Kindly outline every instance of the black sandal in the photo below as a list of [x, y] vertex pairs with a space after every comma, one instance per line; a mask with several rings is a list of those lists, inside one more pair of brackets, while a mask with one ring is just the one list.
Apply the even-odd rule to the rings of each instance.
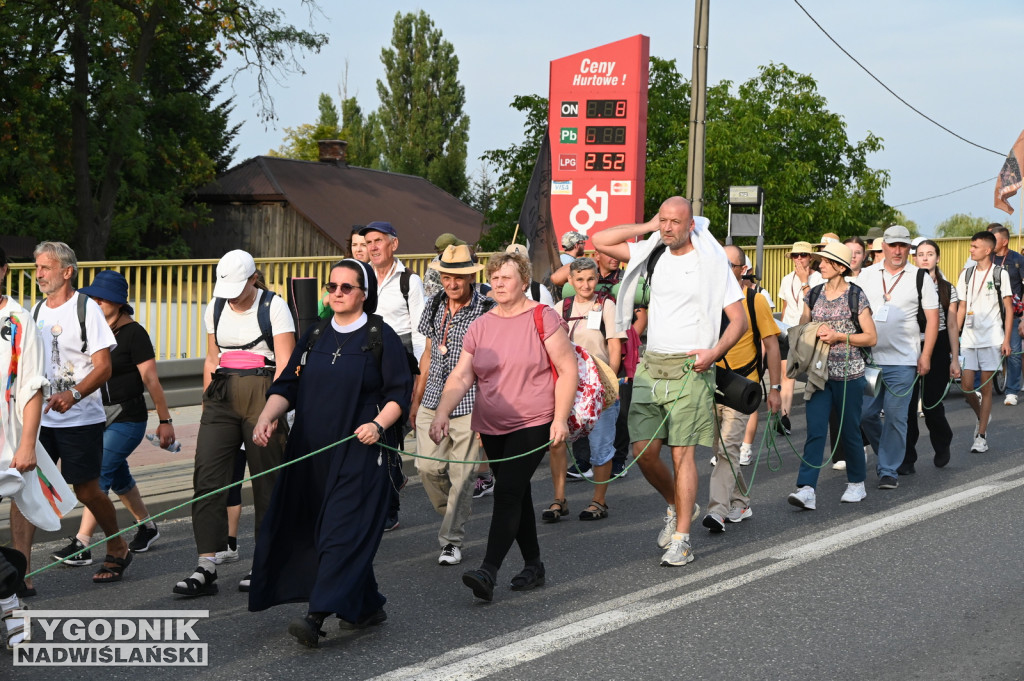
[[548, 509], [542, 510], [541, 518], [543, 522], [550, 523], [557, 522], [560, 518], [569, 514], [567, 501], [564, 497], [563, 499], [556, 499], [549, 505]]
[[526, 564], [521, 572], [512, 578], [510, 586], [511, 590], [520, 591], [531, 589], [535, 587], [544, 585], [545, 581], [545, 571], [543, 563]]
[[[608, 506], [599, 502], [592, 500], [589, 506], [580, 513], [579, 518], [582, 521], [590, 521], [608, 518]], [[592, 508], [596, 510], [591, 510]]]
[[176, 585], [173, 589], [173, 593], [190, 597], [196, 597], [206, 595], [212, 595], [218, 593], [219, 588], [216, 582], [217, 576], [216, 572], [210, 572], [201, 567], [197, 567], [192, 575]]
[[[110, 554], [106, 555], [103, 561], [105, 563], [114, 563], [116, 567], [110, 567], [104, 564], [100, 568], [93, 576], [93, 584], [121, 582], [125, 569], [132, 563], [133, 555], [130, 550], [124, 558], [117, 558]], [[97, 579], [102, 575], [109, 575], [113, 575], [108, 578]]]
[[472, 589], [474, 596], [481, 599], [489, 602], [493, 600], [494, 579], [489, 572], [483, 569], [478, 569], [465, 572], [462, 576], [462, 580], [465, 585]]

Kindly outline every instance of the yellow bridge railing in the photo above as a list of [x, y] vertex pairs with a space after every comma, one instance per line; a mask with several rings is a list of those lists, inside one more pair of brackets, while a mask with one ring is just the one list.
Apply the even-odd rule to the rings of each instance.
[[[206, 349], [206, 332], [201, 317], [211, 297], [215, 278], [216, 259], [198, 260], [166, 260], [83, 262], [78, 264], [76, 287], [86, 286], [100, 270], [111, 269], [123, 273], [129, 284], [129, 302], [135, 310], [135, 319], [145, 327], [152, 338], [158, 359], [178, 359], [204, 357]], [[285, 296], [288, 278], [309, 277], [325, 283], [331, 265], [338, 257], [256, 259], [257, 267], [263, 272], [267, 287]], [[5, 283], [5, 290], [28, 309], [42, 297], [35, 283], [34, 263], [11, 263]], [[790, 271], [789, 246], [765, 246], [762, 284], [776, 299], [779, 284], [783, 276]], [[939, 239], [948, 279], [954, 278], [969, 255], [969, 239]], [[399, 255], [404, 264], [422, 276], [434, 254]], [[746, 246], [745, 251], [753, 262], [755, 258], [755, 248]], [[485, 264], [491, 254], [479, 254], [480, 261]]]

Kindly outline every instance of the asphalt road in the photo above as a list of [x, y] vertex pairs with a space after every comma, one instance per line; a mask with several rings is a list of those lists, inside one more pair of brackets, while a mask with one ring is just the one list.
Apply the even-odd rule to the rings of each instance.
[[[785, 502], [795, 480], [798, 458], [789, 450], [775, 471], [761, 461], [752, 487], [754, 517], [713, 537], [695, 523], [693, 542], [696, 561], [683, 568], [661, 568], [655, 540], [665, 507], [636, 470], [609, 489], [610, 519], [585, 524], [574, 519], [591, 495], [589, 482], [569, 484], [570, 518], [539, 528], [548, 584], [531, 592], [510, 592], [506, 585], [521, 563], [515, 548], [501, 571], [493, 604], [475, 601], [459, 576], [482, 559], [491, 498], [476, 499], [461, 567], [437, 566], [437, 519], [416, 480], [403, 493], [402, 528], [385, 536], [376, 562], [377, 577], [387, 598], [388, 623], [373, 630], [342, 634], [330, 620], [320, 650], [302, 649], [286, 632], [289, 619], [306, 611], [301, 603], [252, 614], [235, 585], [249, 567], [245, 562], [220, 567], [221, 594], [187, 601], [172, 596], [171, 586], [191, 572], [195, 559], [189, 520], [162, 523], [162, 537], [148, 554], [138, 555], [121, 585], [93, 586], [89, 580], [93, 568], [55, 568], [36, 578], [41, 595], [28, 601], [33, 609], [210, 609], [195, 631], [209, 647], [209, 667], [199, 672], [204, 679], [266, 679], [329, 677], [339, 679], [730, 679], [1024, 679], [1024, 590], [1020, 577], [1024, 542], [1024, 407], [995, 407], [988, 454], [968, 454], [974, 419], [955, 389], [947, 404], [955, 434], [952, 463], [943, 470], [933, 468], [925, 435], [917, 475], [901, 478], [898, 491], [878, 491], [870, 460], [867, 499], [859, 504], [839, 504], [846, 475], [826, 468], [820, 479], [817, 511], [799, 511]], [[0, 679], [42, 679], [66, 672], [91, 678], [129, 679], [145, 673], [161, 679], [192, 679], [196, 669], [68, 668], [11, 667], [11, 658], [0, 658]], [[552, 494], [545, 462], [533, 481], [538, 510]], [[698, 449], [702, 507], [707, 502], [708, 451]], [[253, 515], [243, 514], [242, 550], [251, 556]], [[794, 414], [794, 442], [802, 446], [804, 426], [800, 410]], [[59, 543], [36, 546], [37, 565]]]

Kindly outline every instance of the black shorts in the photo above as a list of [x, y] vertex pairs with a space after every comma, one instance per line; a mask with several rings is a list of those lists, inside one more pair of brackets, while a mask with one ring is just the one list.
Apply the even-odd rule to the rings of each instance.
[[38, 439], [55, 463], [60, 462], [62, 476], [69, 485], [81, 484], [100, 478], [103, 455], [103, 436], [106, 424], [101, 423], [63, 428], [41, 427]]

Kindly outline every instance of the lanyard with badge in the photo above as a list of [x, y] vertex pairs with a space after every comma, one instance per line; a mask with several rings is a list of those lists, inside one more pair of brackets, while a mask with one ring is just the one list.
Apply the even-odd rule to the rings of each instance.
[[968, 291], [967, 311], [965, 319], [965, 329], [973, 328], [974, 324], [974, 315], [973, 304], [977, 302], [977, 298], [983, 289], [986, 280], [993, 271], [993, 267], [991, 263], [989, 267], [981, 277], [977, 287], [971, 285]]
[[899, 275], [895, 277], [890, 286], [886, 289], [885, 280], [885, 272], [883, 268], [880, 274], [882, 283], [884, 303], [880, 309], [873, 314], [874, 321], [881, 322], [886, 322], [889, 310], [889, 304], [892, 298], [891, 294], [905, 273], [905, 269], [901, 271]]

